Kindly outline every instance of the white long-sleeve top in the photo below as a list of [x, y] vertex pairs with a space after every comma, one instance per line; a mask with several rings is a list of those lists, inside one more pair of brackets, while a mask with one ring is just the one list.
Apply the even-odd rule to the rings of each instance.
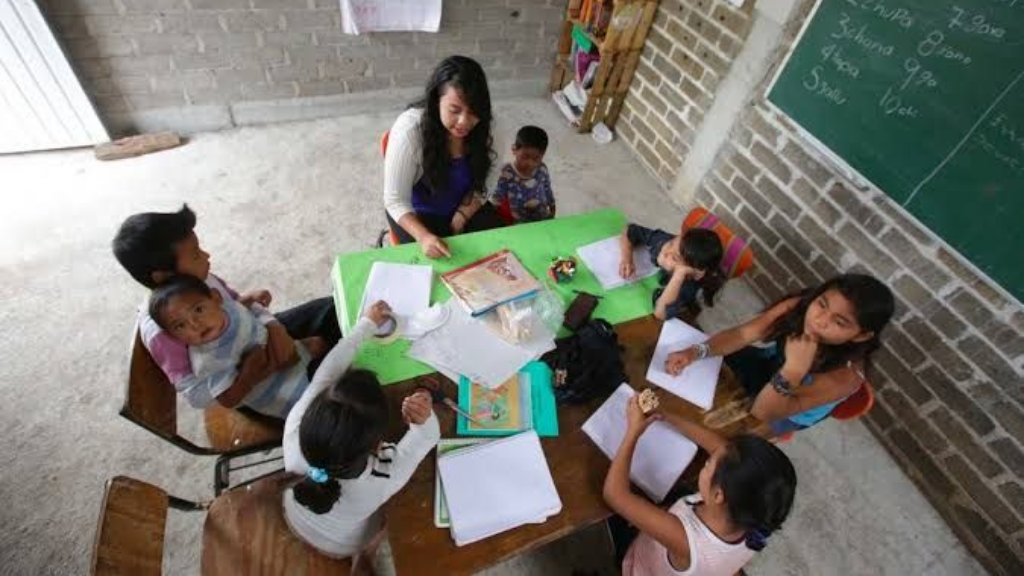
[[[316, 514], [296, 501], [291, 487], [283, 493], [284, 513], [289, 526], [301, 539], [329, 555], [343, 557], [357, 554], [381, 528], [383, 518], [378, 509], [406, 483], [422, 460], [438, 442], [440, 435], [437, 417], [432, 413], [423, 425], [410, 424], [409, 430], [397, 444], [383, 443], [376, 454], [369, 459], [366, 468], [357, 478], [340, 480], [341, 492], [339, 499], [326, 514]], [[310, 469], [299, 444], [299, 428], [304, 414], [316, 396], [337, 382], [349, 367], [363, 339], [372, 332], [373, 323], [362, 317], [347, 337], [336, 345], [323, 360], [306, 391], [290, 412], [285, 422], [283, 442], [285, 469], [290, 472], [304, 475]]]
[[396, 223], [403, 216], [414, 211], [412, 204], [412, 193], [413, 187], [423, 175], [423, 143], [420, 124], [424, 110], [417, 108], [410, 108], [401, 114], [390, 129], [384, 163], [384, 190], [383, 194], [385, 209]]

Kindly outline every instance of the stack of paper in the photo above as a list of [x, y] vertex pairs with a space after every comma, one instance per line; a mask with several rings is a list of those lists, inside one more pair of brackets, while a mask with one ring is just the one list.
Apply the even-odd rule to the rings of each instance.
[[445, 324], [413, 343], [408, 352], [408, 356], [425, 363], [457, 382], [462, 374], [470, 380], [490, 388], [498, 387], [530, 361], [536, 359], [555, 346], [553, 336], [549, 333], [536, 335], [532, 341], [515, 346], [499, 336], [482, 321], [472, 318], [453, 297], [446, 305], [449, 310], [449, 318]]
[[540, 523], [561, 511], [562, 506], [536, 432], [528, 431], [516, 435], [441, 455], [438, 459], [438, 468], [450, 517], [452, 538], [459, 547], [529, 523]]
[[679, 376], [672, 376], [665, 371], [666, 361], [670, 353], [684, 350], [696, 344], [707, 341], [709, 337], [702, 332], [677, 319], [672, 319], [663, 324], [662, 330], [646, 376], [647, 380], [706, 410], [711, 409], [722, 363], [722, 357], [708, 358], [694, 363], [685, 368]]
[[[659, 421], [650, 424], [638, 441], [630, 467], [630, 479], [638, 486], [655, 502], [661, 502], [696, 454], [697, 447], [694, 443], [674, 429], [671, 425]], [[626, 431], [626, 414], [628, 403], [636, 392], [624, 382], [584, 424], [582, 429], [611, 460], [618, 450]]]
[[633, 248], [633, 259], [636, 273], [630, 278], [622, 278], [618, 271], [621, 257], [619, 236], [615, 236], [578, 248], [577, 252], [584, 263], [596, 277], [604, 289], [608, 290], [641, 280], [657, 273], [659, 269], [653, 265], [646, 249], [642, 246]]

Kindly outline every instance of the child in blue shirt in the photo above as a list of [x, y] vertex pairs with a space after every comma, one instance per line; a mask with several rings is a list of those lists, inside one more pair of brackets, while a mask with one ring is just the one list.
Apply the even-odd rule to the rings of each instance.
[[676, 317], [685, 309], [695, 305], [698, 293], [702, 288], [706, 305], [712, 306], [714, 296], [724, 283], [724, 278], [719, 268], [723, 253], [721, 241], [715, 232], [702, 228], [683, 229], [681, 235], [673, 235], [661, 229], [651, 229], [630, 223], [620, 238], [621, 256], [619, 273], [622, 277], [628, 279], [634, 275], [633, 246], [642, 245], [648, 249], [652, 263], [660, 268], [659, 287], [653, 294], [655, 316], [661, 321]]
[[[544, 130], [536, 126], [525, 126], [518, 131], [512, 150], [514, 161], [506, 164], [501, 169], [498, 182], [490, 199], [491, 203], [499, 207], [499, 214], [512, 223], [534, 222], [554, 218], [556, 209], [548, 170], [543, 160], [548, 144], [548, 136]], [[501, 206], [507, 200], [512, 214], [502, 214]]]

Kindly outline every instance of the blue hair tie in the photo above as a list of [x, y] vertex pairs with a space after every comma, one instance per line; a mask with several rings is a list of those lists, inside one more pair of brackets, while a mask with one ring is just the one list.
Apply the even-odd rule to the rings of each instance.
[[326, 483], [329, 478], [327, 473], [325, 469], [310, 466], [308, 469], [306, 475], [314, 482], [319, 484]]
[[755, 528], [748, 531], [745, 538], [745, 543], [748, 548], [755, 551], [759, 551], [765, 548], [769, 536], [768, 532], [759, 528]]

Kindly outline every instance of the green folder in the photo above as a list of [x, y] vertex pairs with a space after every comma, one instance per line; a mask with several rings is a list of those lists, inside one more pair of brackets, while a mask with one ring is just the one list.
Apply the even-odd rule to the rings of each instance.
[[[509, 436], [531, 428], [541, 437], [552, 437], [558, 435], [557, 408], [553, 391], [552, 372], [545, 363], [538, 361], [531, 361], [518, 372], [522, 389], [529, 392], [521, 400], [520, 410], [529, 415], [527, 425], [518, 429], [505, 428], [493, 430], [475, 428], [470, 430], [468, 419], [461, 415], [457, 415], [457, 434], [472, 436]], [[470, 389], [474, 385], [466, 376], [461, 376], [459, 384], [459, 407], [465, 411], [471, 413]]]

